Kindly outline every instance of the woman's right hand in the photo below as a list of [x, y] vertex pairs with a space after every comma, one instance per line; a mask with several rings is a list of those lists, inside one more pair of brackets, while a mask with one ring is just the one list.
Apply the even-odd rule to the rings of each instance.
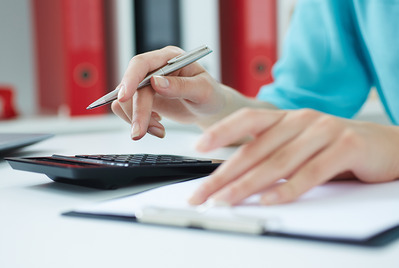
[[222, 85], [212, 78], [201, 65], [197, 63], [193, 63], [167, 76], [156, 76], [151, 79], [151, 85], [137, 90], [139, 83], [150, 73], [166, 64], [168, 60], [184, 52], [180, 48], [169, 46], [162, 49], [141, 54], [132, 58], [119, 86], [119, 94], [118, 99], [112, 103], [112, 109], [115, 114], [126, 121], [131, 125], [131, 138], [134, 140], [140, 140], [147, 132], [161, 138], [165, 135], [165, 130], [162, 124], [160, 123], [161, 115], [183, 123], [195, 123], [203, 127], [206, 127], [219, 119], [214, 119], [224, 111], [229, 93], [234, 90]]

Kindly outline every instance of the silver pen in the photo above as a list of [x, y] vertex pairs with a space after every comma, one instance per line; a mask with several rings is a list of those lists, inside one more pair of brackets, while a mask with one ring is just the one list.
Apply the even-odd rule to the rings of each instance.
[[[138, 86], [138, 89], [150, 85], [150, 80], [152, 76], [159, 75], [165, 76], [194, 62], [212, 52], [212, 50], [208, 46], [204, 45], [191, 51], [184, 53], [173, 58], [167, 61], [167, 65], [164, 66], [152, 73], [146, 76], [143, 80]], [[86, 109], [91, 109], [99, 107], [107, 104], [112, 102], [112, 101], [116, 100], [119, 92], [119, 86], [117, 88], [89, 105]]]

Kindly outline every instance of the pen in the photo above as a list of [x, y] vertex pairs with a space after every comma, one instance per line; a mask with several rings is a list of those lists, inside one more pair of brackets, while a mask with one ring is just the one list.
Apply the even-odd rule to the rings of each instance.
[[[159, 75], [165, 76], [194, 62], [212, 52], [212, 50], [208, 46], [204, 45], [202, 46], [190, 51], [177, 56], [167, 61], [167, 64], [154, 72], [146, 76], [143, 80], [138, 86], [138, 89], [150, 85], [150, 80], [152, 76]], [[117, 88], [89, 105], [86, 109], [91, 109], [99, 107], [108, 104], [117, 99], [118, 94], [119, 90], [119, 86]]]

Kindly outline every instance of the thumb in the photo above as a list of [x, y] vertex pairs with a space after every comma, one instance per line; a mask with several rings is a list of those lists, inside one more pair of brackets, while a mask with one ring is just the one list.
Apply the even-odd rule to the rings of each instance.
[[151, 79], [151, 84], [154, 90], [160, 95], [166, 98], [182, 98], [190, 101], [196, 103], [203, 103], [208, 101], [206, 97], [213, 94], [209, 94], [212, 89], [209, 81], [205, 77], [201, 75], [191, 77], [165, 76], [153, 76]]

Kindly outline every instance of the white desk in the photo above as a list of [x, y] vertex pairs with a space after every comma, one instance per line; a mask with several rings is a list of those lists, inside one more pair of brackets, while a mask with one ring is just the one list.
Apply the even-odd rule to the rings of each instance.
[[[12, 170], [5, 161], [0, 161], [0, 267], [8, 268], [19, 267], [69, 267], [218, 267], [399, 267], [399, 240], [383, 248], [371, 248], [295, 239], [266, 237], [257, 237], [209, 232], [196, 230], [158, 227], [122, 222], [60, 216], [61, 213], [80, 206], [129, 194], [145, 189], [145, 187], [133, 187], [108, 191], [97, 190], [53, 182], [44, 175]], [[42, 156], [56, 153], [65, 154], [128, 153], [146, 152], [151, 153], [170, 153], [188, 155], [199, 155], [193, 148], [200, 133], [191, 127], [187, 130], [172, 127], [167, 133], [167, 137], [163, 140], [148, 136], [139, 142], [129, 141], [129, 127], [123, 130], [95, 133], [58, 135], [51, 139], [27, 148], [18, 154]], [[205, 155], [218, 158], [226, 158], [236, 149], [227, 148]]]

